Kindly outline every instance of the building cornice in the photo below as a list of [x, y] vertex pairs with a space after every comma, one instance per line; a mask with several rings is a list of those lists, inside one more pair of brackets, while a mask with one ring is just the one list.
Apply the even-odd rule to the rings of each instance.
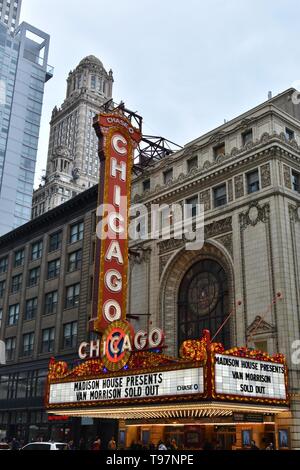
[[194, 168], [187, 174], [181, 173], [176, 179], [172, 180], [166, 185], [162, 185], [158, 184], [152, 191], [144, 191], [142, 195], [136, 194], [134, 198], [134, 203], [147, 202], [155, 202], [185, 191], [191, 187], [208, 181], [220, 175], [227, 174], [231, 171], [248, 163], [254, 160], [272, 156], [279, 152], [281, 156], [292, 158], [296, 162], [300, 165], [300, 154], [299, 147], [296, 141], [289, 143], [286, 142], [284, 133], [279, 135], [274, 133], [271, 137], [268, 133], [264, 133], [259, 141], [238, 149], [234, 148], [230, 155], [225, 155], [220, 157], [214, 162], [206, 161], [202, 167]]
[[[232, 134], [238, 131], [243, 131], [255, 124], [257, 121], [262, 119], [267, 116], [275, 116], [283, 118], [293, 123], [293, 125], [299, 128], [300, 124], [298, 120], [284, 111], [277, 107], [271, 103], [265, 103], [259, 107], [246, 113], [233, 120], [186, 144], [184, 148], [162, 160], [150, 169], [144, 169], [148, 177], [152, 173], [159, 172], [173, 164], [178, 162], [183, 159], [187, 159], [195, 155], [195, 153], [200, 152], [204, 149], [213, 144], [217, 144]], [[239, 149], [235, 146], [229, 155], [225, 155], [225, 157], [229, 157], [231, 155], [237, 155], [247, 150], [247, 145]], [[256, 141], [253, 145], [259, 145], [268, 133], [264, 133], [260, 139]], [[134, 178], [134, 182], [144, 179], [145, 173]], [[274, 131], [274, 135], [279, 135], [282, 141], [285, 141], [285, 136], [282, 132], [282, 135], [276, 134]], [[253, 113], [258, 111], [262, 112], [258, 115], [253, 115]]]

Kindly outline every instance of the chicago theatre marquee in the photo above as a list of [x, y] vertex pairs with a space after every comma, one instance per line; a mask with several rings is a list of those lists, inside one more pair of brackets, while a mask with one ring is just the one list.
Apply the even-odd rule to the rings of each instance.
[[[297, 316], [293, 311], [293, 292], [288, 285], [281, 244], [288, 223], [293, 228], [286, 236], [286, 252], [291, 256], [298, 228], [297, 196], [292, 193], [292, 179], [296, 163], [296, 144], [287, 141], [279, 131], [293, 125], [287, 121], [297, 121], [279, 108], [286, 98], [287, 92], [265, 104], [222, 126], [219, 130], [195, 141], [176, 153], [154, 162], [144, 171], [132, 177], [133, 153], [142, 136], [120, 109], [98, 115], [93, 124], [99, 138], [100, 178], [98, 194], [99, 218], [94, 272], [93, 309], [89, 327], [95, 334], [95, 341], [80, 343], [78, 365], [72, 368], [62, 361], [50, 360], [45, 404], [49, 414], [86, 418], [112, 419], [118, 422], [118, 447], [129, 447], [135, 440], [145, 445], [174, 439], [181, 448], [199, 448], [207, 441], [218, 444], [227, 449], [247, 448], [252, 438], [262, 449], [270, 442], [280, 449], [299, 448], [297, 377], [291, 361], [292, 330]], [[127, 241], [127, 207], [124, 200], [147, 204], [187, 203], [194, 210], [198, 202], [204, 203], [205, 212], [205, 243], [199, 251], [187, 250], [183, 239]]]

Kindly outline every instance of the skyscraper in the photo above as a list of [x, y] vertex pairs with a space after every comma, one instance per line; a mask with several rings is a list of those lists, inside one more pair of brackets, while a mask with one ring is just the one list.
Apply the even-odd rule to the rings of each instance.
[[[50, 38], [48, 34], [24, 22], [12, 32], [9, 25], [0, 21], [0, 235], [5, 233], [27, 222], [30, 218], [31, 213], [32, 195], [36, 161], [41, 113], [43, 100], [44, 84], [53, 76], [53, 70], [47, 64]], [[16, 25], [21, 1], [10, 4], [13, 12], [17, 6], [16, 19]], [[6, 11], [2, 1], [1, 15]], [[6, 6], [10, 3], [6, 0]]]
[[0, 0], [0, 19], [8, 28], [10, 32], [10, 33], [14, 33], [15, 29], [18, 27], [19, 23], [20, 12], [21, 8], [22, 0]]
[[92, 127], [94, 115], [100, 112], [101, 106], [112, 97], [113, 77], [112, 71], [107, 72], [99, 59], [92, 55], [84, 58], [74, 70], [70, 71], [67, 81], [67, 89], [66, 98], [59, 110], [56, 106], [53, 110], [50, 125], [50, 133], [46, 173], [44, 178], [45, 184], [40, 186], [33, 194], [32, 219], [68, 200], [98, 182], [98, 169], [97, 138]]

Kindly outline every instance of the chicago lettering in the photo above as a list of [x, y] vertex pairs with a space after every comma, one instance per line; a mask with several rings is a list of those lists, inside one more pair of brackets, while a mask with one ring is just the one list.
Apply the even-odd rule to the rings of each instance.
[[[120, 346], [119, 338], [117, 336], [110, 344], [113, 353], [118, 354], [127, 351], [131, 351], [135, 350], [139, 351], [143, 350], [147, 347], [151, 349], [159, 347], [163, 344], [164, 339], [164, 335], [161, 329], [155, 327], [151, 329], [148, 334], [145, 330], [140, 330], [136, 332], [133, 338], [126, 334]], [[97, 358], [106, 355], [106, 341], [103, 342], [103, 350], [100, 352], [100, 339], [89, 343], [85, 342], [80, 344], [78, 352], [79, 358], [83, 360], [87, 358]]]

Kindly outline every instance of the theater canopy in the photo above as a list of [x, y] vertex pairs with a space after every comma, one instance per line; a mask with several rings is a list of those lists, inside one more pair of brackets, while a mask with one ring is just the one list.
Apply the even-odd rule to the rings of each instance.
[[121, 371], [109, 372], [101, 359], [90, 359], [69, 370], [66, 363], [50, 360], [46, 399], [46, 407], [50, 413], [75, 416], [84, 416], [119, 419], [184, 418], [223, 417], [230, 416], [235, 412], [247, 412], [273, 414], [288, 410], [289, 400], [287, 390], [287, 369], [284, 356], [280, 354], [272, 356], [265, 353], [244, 348], [235, 348], [225, 351], [221, 343], [210, 343], [209, 333], [206, 332], [201, 340], [190, 340], [183, 343], [180, 353], [180, 358], [173, 358], [157, 352], [133, 352], [126, 366]]

